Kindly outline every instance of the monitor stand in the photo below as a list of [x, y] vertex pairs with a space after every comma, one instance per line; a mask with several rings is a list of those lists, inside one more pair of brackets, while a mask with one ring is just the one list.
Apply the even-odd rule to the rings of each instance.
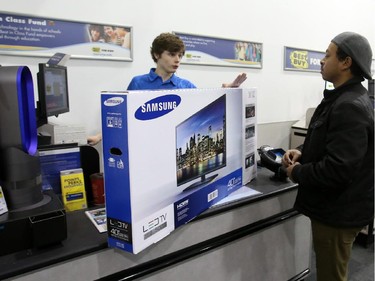
[[201, 187], [205, 185], [206, 185], [214, 180], [218, 175], [219, 174], [215, 174], [211, 176], [206, 178], [206, 176], [204, 175], [201, 176], [201, 180], [192, 184], [183, 190], [183, 192], [189, 191], [196, 188]]
[[37, 136], [38, 144], [38, 149], [40, 146], [51, 145], [51, 140], [52, 138], [50, 134], [43, 132], [39, 132]]

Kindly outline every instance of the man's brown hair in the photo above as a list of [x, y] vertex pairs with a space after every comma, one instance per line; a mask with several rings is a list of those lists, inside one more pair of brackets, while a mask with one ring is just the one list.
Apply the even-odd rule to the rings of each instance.
[[178, 52], [183, 54], [184, 56], [185, 50], [185, 46], [183, 42], [177, 35], [170, 33], [161, 33], [160, 35], [155, 38], [152, 44], [150, 51], [152, 58], [154, 62], [157, 62], [157, 57], [156, 59], [155, 55], [159, 55], [160, 56], [164, 51], [168, 51], [172, 53], [176, 53]]

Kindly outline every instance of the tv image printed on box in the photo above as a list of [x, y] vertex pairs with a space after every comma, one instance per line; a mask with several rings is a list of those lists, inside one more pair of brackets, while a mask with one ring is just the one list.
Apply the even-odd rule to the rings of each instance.
[[206, 175], [225, 166], [226, 164], [226, 126], [225, 122], [226, 110], [225, 94], [219, 98], [176, 126], [176, 156], [177, 178], [177, 185], [179, 186], [198, 178], [201, 179], [185, 188], [184, 191], [196, 188], [210, 182], [216, 178], [219, 174], [214, 174], [207, 177]]
[[102, 106], [102, 120], [104, 175], [108, 233], [108, 242], [110, 246], [137, 253], [165, 237], [176, 228], [186, 223], [211, 206], [255, 177], [256, 173], [256, 165], [245, 167], [245, 157], [256, 150], [256, 141], [251, 147], [245, 143], [245, 104], [254, 103], [255, 95], [249, 95], [249, 91], [253, 93], [256, 89], [187, 89], [185, 90], [115, 92], [102, 92], [101, 98]]

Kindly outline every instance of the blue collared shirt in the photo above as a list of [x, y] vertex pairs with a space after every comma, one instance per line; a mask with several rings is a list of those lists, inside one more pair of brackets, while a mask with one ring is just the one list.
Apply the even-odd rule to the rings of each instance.
[[132, 79], [128, 87], [128, 90], [154, 90], [175, 89], [192, 88], [196, 88], [196, 86], [188, 80], [180, 78], [174, 74], [168, 80], [163, 82], [161, 77], [155, 73], [155, 68], [151, 68], [150, 72], [147, 74], [136, 76]]

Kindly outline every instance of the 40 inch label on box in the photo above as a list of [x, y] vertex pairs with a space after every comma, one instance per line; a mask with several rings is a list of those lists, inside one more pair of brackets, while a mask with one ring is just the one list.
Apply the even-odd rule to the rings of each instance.
[[131, 224], [112, 218], [107, 217], [108, 236], [128, 243], [132, 243], [132, 237]]

